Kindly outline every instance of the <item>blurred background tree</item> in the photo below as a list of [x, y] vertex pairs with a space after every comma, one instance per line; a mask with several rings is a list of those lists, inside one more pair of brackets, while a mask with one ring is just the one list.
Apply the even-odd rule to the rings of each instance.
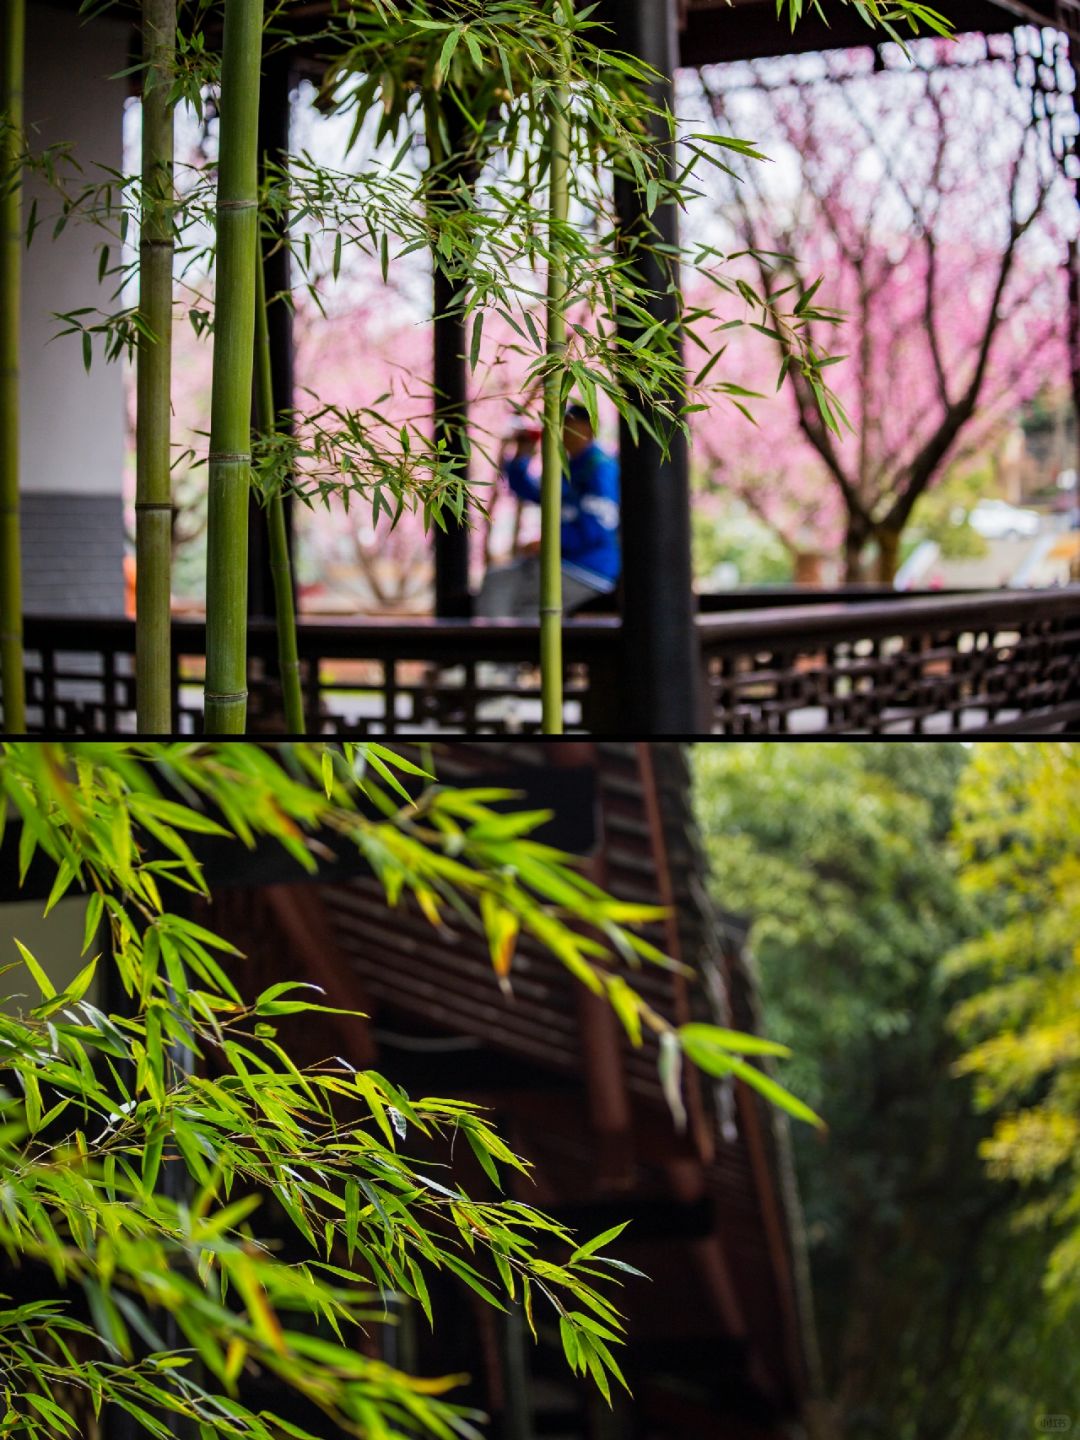
[[713, 491], [706, 483], [695, 490], [695, 504], [692, 513], [692, 538], [695, 582], [706, 592], [729, 589], [739, 585], [771, 585], [788, 583], [794, 580], [797, 556], [776, 531], [740, 499]]
[[[1068, 914], [1056, 911], [1061, 884], [1076, 882], [1077, 805], [1071, 804], [1072, 859], [1066, 860], [1064, 828], [1041, 821], [1046, 847], [1023, 852], [1027, 881], [1003, 879], [991, 859], [962, 879], [962, 858], [975, 846], [998, 853], [1008, 795], [1016, 812], [1015, 774], [997, 754], [1027, 754], [1012, 764], [1043, 786], [1042, 813], [1065, 807], [1062, 782], [1046, 785], [1049, 746], [864, 743], [831, 745], [720, 744], [696, 747], [700, 816], [710, 850], [717, 898], [748, 915], [768, 1031], [782, 1042], [799, 1037], [791, 1083], [827, 1119], [828, 1136], [794, 1136], [835, 1436], [925, 1440], [982, 1440], [1024, 1434], [1040, 1414], [1070, 1413], [1080, 1386], [1080, 1319], [1064, 1291], [1068, 1258], [1044, 1227], [1016, 1225], [1031, 1209], [1025, 1198], [1025, 1153], [1011, 1119], [992, 1110], [1052, 1087], [1054, 1106], [1031, 1104], [1021, 1124], [1074, 1127], [1068, 1183], [1053, 1190], [1059, 1208], [1076, 1196], [1077, 1035], [1075, 979], [1070, 1016], [1061, 1009], [1063, 941], [1078, 932], [1075, 894]], [[969, 995], [964, 1021], [1009, 1029], [1005, 1053], [992, 1045], [963, 1059], [950, 1019], [957, 997], [942, 959], [963, 954]], [[998, 967], [1000, 906], [1013, 917], [1012, 966], [1027, 965], [1030, 1009], [1010, 1018], [1001, 993], [1012, 974]], [[1037, 959], [1022, 960], [1021, 925], [1038, 928], [1055, 915]], [[1055, 1024], [1072, 1039], [1039, 1066], [1029, 1058], [1034, 1043], [1047, 1044]], [[1042, 1291], [1039, 1277], [1054, 1255], [1062, 1282], [1057, 1306]], [[957, 846], [950, 839], [958, 786], [963, 804]], [[985, 783], [1002, 769], [996, 800]], [[1005, 891], [988, 903], [986, 888], [1002, 884]]]
[[[810, 331], [821, 352], [848, 358], [830, 374], [853, 430], [835, 437], [820, 424], [812, 391], [797, 375], [783, 403], [755, 412], [756, 427], [716, 401], [694, 416], [695, 444], [725, 487], [743, 495], [756, 491], [758, 508], [790, 527], [793, 495], [827, 550], [843, 549], [846, 581], [892, 582], [914, 506], [959, 457], [980, 456], [1051, 376], [1063, 374], [1064, 284], [1060, 264], [1074, 212], [1050, 145], [1050, 124], [1017, 83], [1011, 42], [968, 36], [954, 42], [920, 41], [907, 59], [883, 45], [876, 53], [834, 51], [811, 62], [763, 60], [744, 65], [709, 67], [685, 83], [687, 108], [696, 103], [721, 133], [752, 134], [777, 164], [715, 179], [705, 243], [756, 254], [745, 273], [768, 294], [821, 281], [815, 300], [823, 309], [844, 312], [842, 326], [818, 322]], [[743, 331], [735, 330], [727, 355], [731, 374], [754, 392], [771, 393], [784, 342], [772, 357], [753, 349], [739, 366]]]
[[956, 1069], [974, 1078], [976, 1106], [994, 1116], [993, 1130], [979, 1148], [992, 1178], [1018, 1186], [1025, 1202], [1017, 1217], [1020, 1226], [1055, 1237], [1046, 1272], [1046, 1287], [1063, 1309], [1080, 1300], [1080, 749], [1074, 743], [980, 745], [963, 777], [958, 798], [957, 843], [963, 868], [962, 885], [982, 916], [981, 930], [947, 957], [946, 972], [963, 979], [969, 992], [953, 1011], [952, 1024], [967, 1048]]

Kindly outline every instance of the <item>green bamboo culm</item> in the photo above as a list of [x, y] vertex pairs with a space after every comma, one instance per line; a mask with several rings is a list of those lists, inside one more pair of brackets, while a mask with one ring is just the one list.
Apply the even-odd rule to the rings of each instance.
[[242, 734], [246, 723], [248, 513], [250, 484], [250, 435], [258, 232], [257, 192], [258, 110], [262, 38], [262, 0], [225, 0], [221, 84], [216, 238], [217, 250], [209, 471], [206, 660], [204, 727], [207, 734]]
[[25, 0], [0, 0], [0, 191], [0, 416], [0, 684], [2, 688], [4, 731], [22, 734], [26, 729], [19, 509], [19, 344], [21, 244], [21, 159], [23, 124], [23, 79], [25, 40]]
[[173, 108], [170, 99], [175, 52], [176, 0], [143, 0], [143, 57], [146, 67], [143, 98], [141, 168], [142, 190], [139, 279], [139, 311], [144, 327], [137, 348], [136, 491], [136, 700], [138, 732], [142, 734], [169, 734], [172, 729], [171, 674], [171, 602], [172, 518], [170, 456], [173, 239]]
[[[561, 498], [563, 467], [563, 360], [566, 344], [566, 265], [562, 235], [568, 215], [569, 94], [564, 82], [553, 85], [548, 100], [549, 241], [545, 339], [548, 366], [545, 372], [540, 500], [541, 527], [539, 604], [541, 676], [542, 733], [559, 735], [563, 729], [562, 591], [561, 550]], [[562, 0], [555, 13], [565, 15], [569, 0]], [[565, 67], [565, 47], [559, 46], [558, 62]]]
[[[275, 492], [269, 500], [266, 508], [276, 619], [279, 669], [287, 729], [290, 734], [301, 735], [305, 733], [302, 690], [300, 676], [293, 581], [286, 526], [284, 501], [280, 492]], [[259, 253], [256, 266], [255, 371], [256, 416], [259, 429], [263, 434], [271, 434], [276, 424], [276, 409], [274, 404], [264, 264]]]

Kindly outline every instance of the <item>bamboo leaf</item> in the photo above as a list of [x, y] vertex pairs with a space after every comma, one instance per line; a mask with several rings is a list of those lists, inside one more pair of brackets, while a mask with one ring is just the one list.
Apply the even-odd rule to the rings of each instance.
[[470, 1128], [465, 1128], [465, 1134], [469, 1145], [485, 1173], [495, 1186], [501, 1190], [502, 1186], [497, 1167], [489, 1151], [478, 1135]]
[[148, 1196], [153, 1193], [160, 1168], [163, 1153], [165, 1133], [163, 1129], [159, 1129], [145, 1144], [142, 1162], [142, 1178], [144, 1190]]
[[582, 1366], [580, 1338], [579, 1334], [568, 1321], [565, 1316], [560, 1316], [559, 1321], [560, 1338], [565, 1357], [572, 1371], [576, 1374]]
[[519, 917], [504, 905], [490, 892], [485, 892], [481, 897], [481, 915], [488, 939], [493, 968], [502, 985], [506, 988], [512, 964], [515, 943], [520, 927]]
[[103, 897], [100, 892], [95, 891], [89, 898], [85, 919], [83, 942], [80, 954], [84, 955], [94, 941], [100, 924], [104, 904]]
[[470, 369], [475, 372], [479, 360], [481, 348], [484, 318], [484, 310], [478, 310], [473, 324], [469, 357], [470, 363]]
[[767, 1099], [796, 1118], [821, 1129], [825, 1128], [825, 1122], [810, 1107], [793, 1095], [777, 1082], [751, 1064], [733, 1059], [731, 1067], [733, 1073], [759, 1092]]
[[75, 864], [69, 857], [65, 857], [60, 866], [49, 894], [43, 914], [47, 916], [70, 887], [76, 873]]
[[712, 1057], [716, 1056], [722, 1059], [728, 1054], [766, 1054], [785, 1057], [790, 1056], [791, 1052], [789, 1047], [759, 1036], [711, 1025], [694, 1023], [681, 1026], [678, 1033], [685, 1054], [703, 1069], [709, 1070]]
[[570, 1257], [568, 1264], [572, 1265], [581, 1259], [593, 1254], [618, 1237], [626, 1229], [629, 1222], [627, 1221], [612, 1227], [576, 1249]]
[[57, 992], [55, 988], [36, 959], [22, 942], [13, 937], [16, 946], [26, 966], [44, 998], [49, 999], [54, 998]]
[[681, 1130], [685, 1129], [687, 1117], [681, 1091], [681, 1054], [677, 1034], [666, 1031], [660, 1036], [659, 1071], [663, 1092], [677, 1129]]

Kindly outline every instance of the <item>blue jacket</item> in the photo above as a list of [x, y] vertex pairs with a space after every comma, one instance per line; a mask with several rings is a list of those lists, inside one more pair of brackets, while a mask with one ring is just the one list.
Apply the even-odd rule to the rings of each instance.
[[[570, 460], [568, 474], [564, 474], [562, 488], [561, 550], [564, 568], [599, 590], [612, 591], [620, 574], [619, 517], [620, 482], [618, 461], [595, 443]], [[510, 487], [519, 498], [538, 504], [540, 500], [539, 482], [530, 474], [530, 460], [524, 456], [507, 460], [504, 468]]]

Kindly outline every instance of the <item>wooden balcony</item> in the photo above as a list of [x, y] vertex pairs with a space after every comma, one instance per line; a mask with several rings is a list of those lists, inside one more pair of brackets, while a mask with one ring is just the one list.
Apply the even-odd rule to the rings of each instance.
[[838, 735], [963, 733], [988, 735], [1063, 730], [1080, 722], [1080, 586], [1046, 592], [1001, 592], [822, 603], [698, 617], [708, 724], [713, 733]]
[[[930, 597], [833, 595], [796, 603], [767, 596], [695, 618], [703, 702], [699, 732], [726, 735], [1022, 734], [1066, 731], [1080, 723], [1080, 585], [1047, 592], [1000, 592]], [[407, 621], [366, 619], [302, 620], [298, 633], [309, 728], [322, 734], [385, 735], [536, 733], [540, 726], [537, 626], [531, 623], [421, 619]], [[133, 734], [134, 730], [134, 622], [124, 619], [33, 617], [26, 622], [28, 712], [32, 733]], [[565, 627], [566, 730], [600, 735], [620, 733], [636, 669], [616, 617], [571, 619]], [[174, 729], [181, 734], [197, 734], [200, 722], [204, 635], [202, 623], [179, 621], [174, 625]], [[265, 734], [281, 730], [274, 626], [256, 622], [250, 640], [251, 729]]]

